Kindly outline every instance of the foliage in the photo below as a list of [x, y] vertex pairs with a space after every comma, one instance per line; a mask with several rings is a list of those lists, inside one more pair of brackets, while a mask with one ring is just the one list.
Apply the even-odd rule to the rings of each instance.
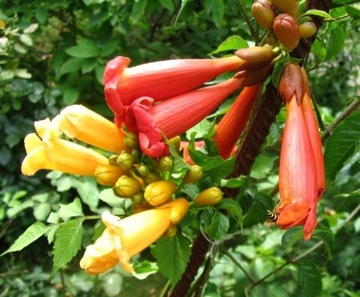
[[[0, 136], [3, 140], [0, 144], [0, 222], [1, 262], [0, 275], [0, 296], [90, 296], [119, 296], [160, 294], [168, 279], [173, 289], [189, 261], [190, 245], [195, 236], [194, 229], [200, 229], [210, 242], [210, 273], [202, 296], [267, 296], [269, 291], [273, 296], [358, 296], [360, 265], [358, 240], [360, 227], [359, 209], [360, 187], [360, 115], [358, 111], [350, 115], [359, 103], [359, 66], [360, 62], [359, 31], [360, 10], [357, 1], [336, 0], [328, 14], [320, 11], [309, 11], [310, 15], [320, 15], [326, 19], [318, 33], [307, 61], [311, 85], [317, 104], [317, 111], [322, 123], [328, 188], [319, 203], [318, 215], [320, 224], [310, 241], [304, 242], [299, 228], [282, 231], [266, 220], [266, 210], [272, 209], [277, 200], [279, 142], [285, 119], [284, 111], [280, 111], [249, 176], [228, 179], [236, 160], [220, 158], [210, 141], [214, 121], [224, 113], [231, 99], [218, 109], [217, 113], [189, 131], [186, 136], [190, 142], [199, 137], [208, 139], [209, 151], [197, 151], [190, 145], [190, 156], [203, 168], [205, 176], [199, 184], [183, 186], [182, 193], [193, 199], [201, 190], [209, 186], [240, 188], [239, 194], [233, 199], [225, 199], [217, 206], [200, 208], [188, 214], [181, 224], [182, 233], [171, 239], [161, 239], [153, 248], [138, 255], [136, 272], [141, 281], [133, 279], [118, 267], [96, 278], [86, 275], [77, 265], [84, 247], [100, 235], [104, 228], [98, 221], [103, 210], [110, 209], [117, 215], [125, 215], [130, 207], [127, 201], [114, 196], [112, 192], [97, 185], [93, 179], [52, 172], [38, 174], [30, 178], [20, 175], [20, 165], [25, 155], [22, 140], [32, 130], [33, 120], [52, 117], [69, 104], [80, 103], [111, 118], [111, 114], [103, 99], [102, 75], [107, 62], [118, 54], [131, 57], [132, 65], [171, 58], [218, 57], [260, 41], [264, 32], [242, 14], [243, 9], [249, 13], [252, 1], [219, 0], [203, 1], [157, 0], [121, 1], [99, 0], [68, 1], [36, 1], [4, 0], [0, 5]], [[183, 175], [186, 167], [180, 160], [175, 160], [178, 175]], [[286, 60], [281, 60], [277, 65], [279, 75]], [[250, 22], [254, 31], [249, 30], [246, 20]], [[276, 82], [278, 78], [275, 73], [271, 81]]]

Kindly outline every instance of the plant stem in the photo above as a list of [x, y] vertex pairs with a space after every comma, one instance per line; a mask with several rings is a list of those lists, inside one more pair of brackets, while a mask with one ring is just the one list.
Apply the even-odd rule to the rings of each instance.
[[243, 0], [238, 0], [240, 7], [241, 11], [248, 26], [252, 37], [256, 44], [258, 43], [258, 37], [255, 30], [248, 17], [246, 8], [245, 7], [242, 1]]
[[161, 297], [166, 297], [170, 287], [170, 280], [168, 280], [163, 289], [160, 295], [158, 296]]
[[335, 129], [339, 124], [356, 110], [360, 105], [360, 100], [356, 99], [358, 100], [355, 100], [345, 108], [345, 109], [338, 117], [335, 121], [334, 123], [327, 127], [322, 136], [322, 141], [324, 141], [333, 133]]
[[252, 284], [256, 282], [256, 281], [242, 265], [240, 262], [238, 262], [236, 258], [230, 253], [229, 253], [227, 249], [222, 246], [221, 247], [221, 251], [234, 262], [234, 263], [244, 274], [249, 280]]

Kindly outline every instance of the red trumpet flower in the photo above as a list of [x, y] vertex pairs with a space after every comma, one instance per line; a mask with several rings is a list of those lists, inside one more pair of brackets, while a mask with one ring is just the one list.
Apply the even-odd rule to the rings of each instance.
[[223, 73], [230, 71], [236, 71], [245, 61], [237, 56], [215, 59], [180, 59], [154, 62], [127, 68], [131, 61], [128, 57], [119, 56], [110, 61], [106, 66], [103, 79], [105, 87], [105, 95], [107, 103], [114, 113], [116, 117], [116, 122], [121, 124], [121, 119], [123, 115], [124, 106], [128, 106], [135, 100], [141, 97], [150, 97], [155, 101], [164, 100], [182, 94], [195, 89], [212, 79]]
[[233, 78], [219, 84], [194, 90], [174, 97], [153, 105], [154, 99], [147, 97], [143, 97], [136, 100], [127, 108], [125, 113], [124, 122], [128, 130], [138, 134], [141, 150], [150, 157], [159, 157], [169, 153], [168, 148], [164, 141], [164, 136], [169, 139], [181, 134], [202, 120], [221, 104], [226, 98], [242, 86], [243, 79]]
[[218, 148], [219, 155], [224, 159], [228, 158], [234, 150], [237, 141], [241, 135], [245, 127], [251, 113], [252, 108], [254, 104], [256, 98], [262, 84], [256, 84], [256, 85], [249, 87], [244, 88], [230, 108], [225, 115], [220, 121], [216, 128], [216, 132], [214, 136], [214, 140]]

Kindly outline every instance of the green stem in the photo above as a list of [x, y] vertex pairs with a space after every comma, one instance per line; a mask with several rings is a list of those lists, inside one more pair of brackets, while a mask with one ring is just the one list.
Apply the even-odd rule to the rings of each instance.
[[337, 126], [350, 115], [360, 106], [360, 100], [357, 99], [352, 102], [352, 103], [348, 105], [345, 109], [338, 117], [335, 121], [334, 123], [327, 127], [322, 136], [322, 141], [324, 142], [334, 131]]
[[221, 251], [234, 262], [234, 263], [244, 274], [249, 280], [251, 283], [255, 283], [256, 281], [242, 265], [237, 259], [222, 246], [221, 247]]
[[165, 297], [169, 294], [168, 293], [170, 286], [170, 280], [168, 280], [159, 296], [160, 297]]
[[238, 0], [240, 7], [240, 9], [248, 26], [252, 37], [256, 44], [258, 43], [258, 38], [255, 30], [252, 24], [251, 23], [249, 17], [248, 19], [247, 11], [242, 1], [243, 0]]

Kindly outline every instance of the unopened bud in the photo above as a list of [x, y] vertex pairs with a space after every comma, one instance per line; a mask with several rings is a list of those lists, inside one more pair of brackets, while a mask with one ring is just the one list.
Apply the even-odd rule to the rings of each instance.
[[115, 165], [100, 165], [96, 168], [95, 172], [95, 176], [96, 180], [100, 185], [107, 186], [111, 186], [115, 185], [116, 181], [123, 175], [127, 174], [127, 171], [126, 171]]
[[203, 175], [203, 170], [201, 166], [196, 165], [192, 165], [189, 170], [186, 174], [184, 178], [184, 183], [194, 183], [200, 180]]
[[258, 24], [264, 28], [264, 29], [269, 30], [272, 28], [273, 22], [276, 16], [276, 14], [270, 2], [266, 0], [256, 0], [251, 7], [251, 12], [254, 18]]
[[164, 234], [164, 236], [168, 238], [172, 238], [176, 236], [177, 232], [177, 226], [175, 225], [173, 225], [169, 227]]
[[298, 26], [299, 32], [301, 38], [308, 38], [312, 36], [316, 33], [317, 29], [317, 27], [314, 22], [308, 21], [310, 22], [305, 22], [301, 24]]
[[109, 158], [109, 164], [112, 165], [117, 165], [117, 162], [116, 161], [118, 157], [118, 155], [111, 155]]
[[[294, 18], [290, 15], [286, 13], [282, 13], [275, 18], [273, 25], [274, 34], [282, 45], [288, 50], [291, 51], [296, 47], [298, 46], [300, 39], [300, 35], [299, 31], [298, 26]], [[281, 0], [285, 3], [286, 1]]]
[[128, 170], [132, 168], [134, 161], [133, 156], [130, 154], [126, 152], [122, 152], [118, 157], [116, 162], [118, 166], [125, 170]]
[[145, 200], [150, 204], [154, 206], [157, 206], [162, 204], [169, 200], [176, 190], [176, 185], [171, 181], [161, 180], [152, 183], [148, 185], [145, 189], [144, 196]]
[[173, 165], [173, 157], [171, 156], [162, 156], [156, 163], [157, 170], [158, 169], [162, 171], [168, 171], [172, 169]]
[[273, 49], [273, 47], [269, 45], [264, 45], [266, 46], [256, 46], [247, 48], [243, 48], [236, 51], [235, 55], [241, 58], [244, 62], [237, 70], [241, 71], [242, 70], [256, 70], [266, 66], [271, 63], [276, 54]]
[[172, 224], [176, 224], [180, 222], [187, 212], [189, 208], [189, 204], [187, 200], [184, 198], [178, 198], [161, 206], [158, 208], [171, 208], [170, 215], [170, 220]]
[[194, 201], [195, 203], [196, 204], [200, 206], [206, 206], [218, 204], [222, 199], [223, 198], [223, 194], [221, 190], [219, 188], [215, 187], [212, 187], [205, 190], [198, 194]]
[[144, 164], [141, 164], [138, 168], [137, 170], [140, 175], [143, 176], [147, 176], [145, 175], [149, 174], [150, 170], [148, 166]]
[[297, 18], [299, 13], [299, 5], [297, 1], [298, 0], [271, 0], [271, 2], [276, 9], [280, 12], [283, 13], [287, 13], [295, 18]]
[[117, 181], [114, 187], [114, 193], [122, 197], [132, 197], [142, 189], [142, 186], [140, 182], [135, 179], [125, 175], [122, 175]]
[[146, 184], [150, 184], [157, 181], [161, 180], [161, 178], [159, 174], [154, 172], [149, 172], [149, 173], [142, 177], [144, 183]]
[[137, 149], [139, 148], [139, 144], [138, 137], [135, 133], [129, 132], [128, 131], [125, 135], [124, 140], [125, 145], [130, 149]]
[[300, 105], [305, 92], [304, 85], [304, 80], [303, 75], [301, 69], [299, 65], [291, 62], [286, 64], [280, 77], [278, 89], [281, 97], [285, 103], [289, 102], [295, 95], [298, 103]]
[[247, 87], [255, 85], [263, 82], [271, 72], [273, 68], [273, 64], [270, 64], [260, 69], [254, 70], [247, 70], [241, 71], [236, 73], [234, 77], [239, 79], [242, 78], [242, 87]]

